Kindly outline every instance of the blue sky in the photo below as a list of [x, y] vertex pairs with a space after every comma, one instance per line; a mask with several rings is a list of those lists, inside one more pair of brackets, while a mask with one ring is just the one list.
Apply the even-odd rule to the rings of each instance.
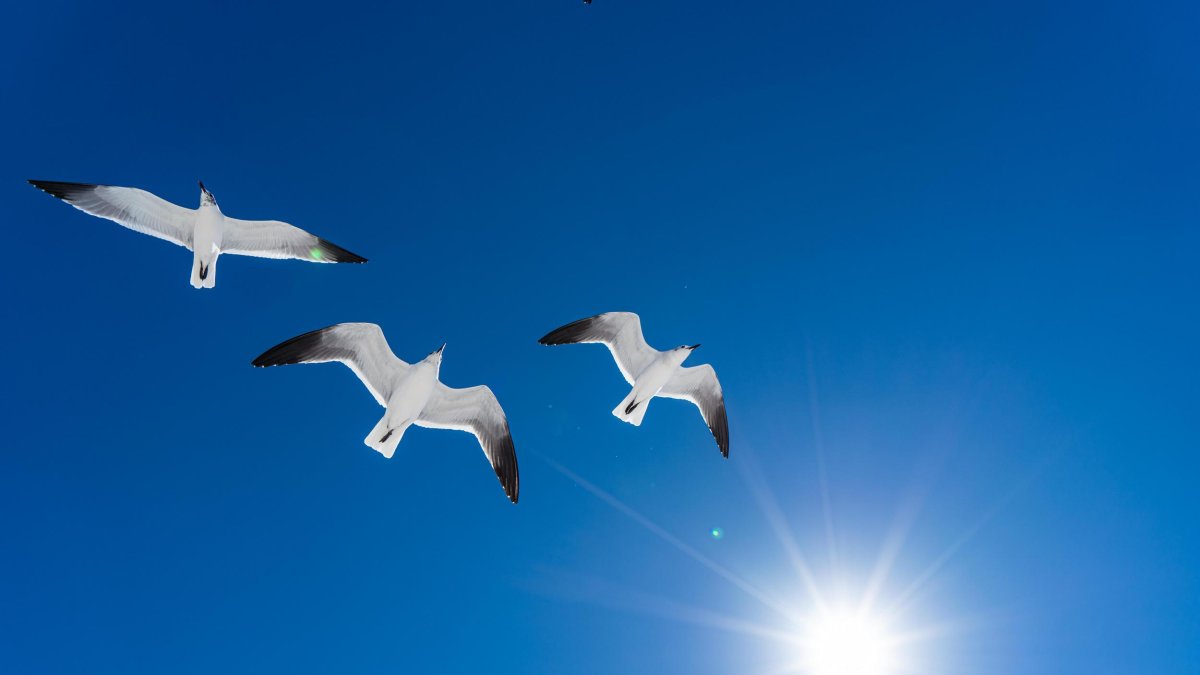
[[[0, 25], [4, 141], [0, 201], [9, 254], [0, 268], [5, 443], [0, 454], [0, 660], [7, 672], [228, 672], [767, 673], [795, 659], [795, 620], [817, 607], [789, 550], [798, 553], [824, 602], [857, 604], [875, 580], [877, 607], [900, 607], [893, 630], [919, 636], [902, 647], [919, 673], [1191, 673], [1200, 659], [1200, 535], [1195, 487], [1200, 204], [1200, 57], [1195, 3], [740, 3], [596, 1], [375, 5], [13, 5]], [[340, 321], [379, 322], [399, 356], [415, 360], [448, 341], [441, 377], [449, 386], [490, 385], [509, 414], [521, 465], [521, 504], [509, 505], [470, 436], [413, 429], [389, 462], [361, 444], [381, 411], [347, 370], [333, 365], [257, 370], [248, 361], [283, 338]], [[363, 267], [224, 258], [215, 292], [193, 291], [187, 252], [75, 211], [23, 183], [28, 178], [134, 185], [194, 207], [202, 178], [230, 216], [290, 220], [372, 260]], [[704, 344], [691, 359], [717, 367], [730, 411], [731, 459], [723, 461], [693, 407], [658, 401], [636, 429], [608, 414], [627, 388], [601, 347], [541, 348], [535, 339], [564, 322], [605, 310], [638, 311], [652, 345]]]

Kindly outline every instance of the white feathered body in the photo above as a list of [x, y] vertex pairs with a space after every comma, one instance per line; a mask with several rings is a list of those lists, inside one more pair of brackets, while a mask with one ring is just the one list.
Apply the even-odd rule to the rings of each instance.
[[414, 422], [425, 408], [431, 397], [438, 379], [437, 367], [429, 361], [421, 361], [399, 376], [399, 380], [396, 384], [395, 392], [388, 401], [386, 417], [395, 426]]
[[637, 426], [640, 426], [651, 399], [658, 394], [671, 378], [676, 374], [691, 352], [685, 349], [675, 349], [659, 353], [642, 371], [635, 376], [631, 391], [612, 412], [617, 418]]
[[431, 400], [438, 381], [438, 374], [440, 359], [436, 363], [431, 360], [421, 361], [397, 373], [391, 397], [387, 400], [385, 414], [364, 440], [365, 444], [379, 452], [388, 458], [392, 457], [406, 429], [417, 421]]
[[211, 288], [215, 286], [215, 265], [220, 254], [225, 226], [225, 218], [216, 204], [202, 204], [196, 213], [193, 240], [194, 259], [191, 280], [191, 285], [196, 288]]

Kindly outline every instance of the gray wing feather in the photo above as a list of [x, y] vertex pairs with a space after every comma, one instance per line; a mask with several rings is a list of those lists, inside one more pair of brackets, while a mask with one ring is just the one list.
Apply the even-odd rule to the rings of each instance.
[[540, 344], [553, 345], [579, 343], [601, 343], [606, 345], [612, 354], [623, 376], [630, 385], [634, 384], [636, 377], [652, 362], [659, 352], [648, 345], [643, 336], [638, 315], [627, 312], [609, 312], [573, 322], [552, 331], [539, 340]]
[[282, 221], [249, 221], [226, 217], [221, 247], [223, 252], [257, 257], [281, 259], [295, 259], [323, 263], [351, 262], [356, 263], [366, 262], [366, 259], [317, 236]]
[[115, 222], [129, 229], [177, 244], [192, 249], [195, 211], [171, 203], [143, 190], [135, 188], [92, 184], [30, 180], [32, 185], [89, 214]]
[[513, 503], [517, 503], [519, 494], [519, 477], [515, 450], [505, 414], [494, 394], [486, 385], [460, 389], [449, 388], [438, 381], [431, 398], [415, 424], [423, 427], [466, 431], [475, 435], [507, 495]]
[[724, 457], [728, 457], [729, 431], [722, 390], [714, 369], [708, 364], [692, 367], [682, 367], [659, 392], [659, 396], [690, 401], [699, 408]]
[[407, 363], [395, 356], [378, 325], [369, 323], [343, 323], [314, 331], [292, 338], [266, 351], [252, 362], [253, 366], [262, 367], [300, 363], [340, 362], [348, 366], [365, 385], [380, 405], [386, 407], [398, 374], [409, 367]]

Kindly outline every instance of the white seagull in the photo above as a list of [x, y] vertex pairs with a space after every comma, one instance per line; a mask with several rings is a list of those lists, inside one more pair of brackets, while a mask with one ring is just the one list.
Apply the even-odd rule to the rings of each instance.
[[519, 480], [516, 455], [506, 417], [492, 391], [484, 385], [461, 389], [449, 388], [438, 380], [444, 344], [417, 364], [409, 364], [394, 355], [378, 325], [369, 323], [341, 323], [294, 337], [266, 351], [251, 363], [258, 367], [303, 363], [342, 362], [354, 372], [386, 412], [364, 440], [365, 444], [388, 458], [392, 457], [406, 429], [413, 424], [421, 427], [467, 431], [476, 436], [509, 499], [514, 503], [518, 502]]
[[603, 343], [610, 350], [624, 378], [632, 387], [631, 391], [612, 412], [618, 419], [640, 427], [650, 400], [656, 396], [686, 400], [698, 406], [724, 457], [728, 457], [728, 425], [722, 391], [714, 369], [708, 364], [684, 368], [682, 364], [699, 345], [682, 346], [666, 351], [655, 350], [644, 341], [638, 314], [626, 312], [609, 312], [573, 322], [548, 333], [538, 341], [546, 346], [576, 343]]
[[89, 214], [113, 221], [129, 229], [174, 243], [195, 252], [190, 284], [197, 289], [215, 287], [215, 267], [218, 257], [223, 253], [269, 258], [288, 258], [325, 263], [364, 263], [366, 259], [296, 227], [282, 221], [248, 221], [224, 216], [212, 195], [200, 181], [200, 205], [198, 209], [188, 209], [162, 199], [149, 192], [137, 188], [53, 181], [29, 180], [31, 184]]

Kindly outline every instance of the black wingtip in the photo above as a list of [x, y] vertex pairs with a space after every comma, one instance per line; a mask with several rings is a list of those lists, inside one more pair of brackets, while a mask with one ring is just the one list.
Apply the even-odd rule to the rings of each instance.
[[99, 186], [95, 184], [91, 184], [56, 181], [48, 181], [32, 179], [27, 179], [27, 182], [38, 189], [43, 191], [59, 199], [68, 200], [83, 193], [93, 190]]
[[511, 437], [507, 438], [507, 445], [511, 454], [511, 466], [506, 466], [504, 470], [505, 476], [500, 476], [500, 472], [497, 472], [507, 496], [514, 505], [518, 503], [519, 499], [519, 474], [516, 456]]
[[325, 239], [318, 238], [315, 255], [319, 256], [321, 260], [337, 263], [365, 263], [369, 261], [366, 258], [351, 252]]
[[576, 343], [587, 331], [598, 318], [604, 315], [596, 315], [569, 323], [551, 331], [538, 340], [540, 344], [549, 346]]
[[322, 335], [332, 327], [326, 327], [291, 338], [267, 350], [252, 361], [251, 365], [255, 367], [266, 367], [301, 363], [321, 343]]
[[710, 428], [722, 454], [723, 458], [728, 459], [729, 455], [729, 432], [727, 414], [723, 400], [717, 411], [716, 418]]
[[511, 433], [507, 428], [506, 422], [504, 434], [494, 455], [493, 469], [506, 495], [512, 504], [517, 504], [519, 500], [519, 473], [517, 459]]

